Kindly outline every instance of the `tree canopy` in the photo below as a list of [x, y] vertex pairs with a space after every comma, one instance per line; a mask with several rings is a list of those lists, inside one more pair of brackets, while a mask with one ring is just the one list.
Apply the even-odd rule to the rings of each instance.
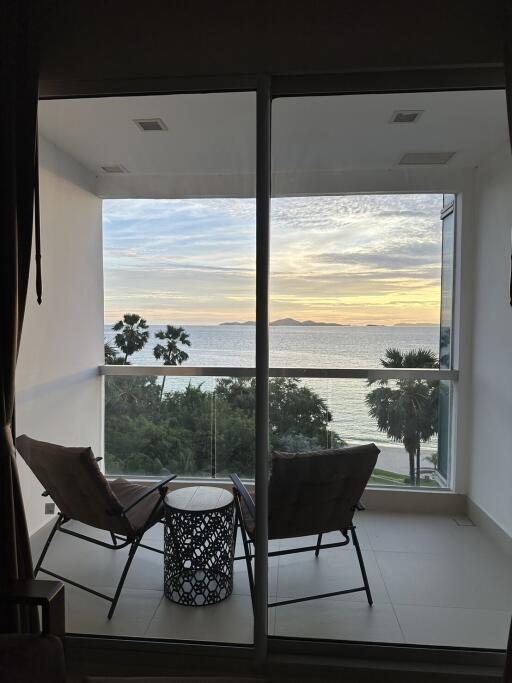
[[[254, 477], [255, 439], [255, 380], [242, 378], [222, 378], [212, 387], [174, 381], [174, 386], [160, 401], [160, 389], [154, 377], [124, 377], [108, 376], [106, 381], [105, 438], [106, 462], [109, 473], [151, 474], [158, 475], [169, 471], [197, 476], [226, 475], [234, 471], [245, 477]], [[330, 427], [331, 417], [322, 398], [296, 379], [273, 378], [270, 383], [271, 448], [285, 451], [318, 449], [342, 444], [342, 440]]]
[[136, 352], [142, 350], [149, 338], [148, 326], [146, 320], [141, 317], [137, 314], [133, 314], [125, 313], [122, 320], [120, 320], [111, 328], [119, 333], [115, 335], [115, 344], [125, 356], [123, 361], [126, 365], [128, 356], [132, 355]]
[[[255, 460], [255, 378], [218, 378], [213, 385], [204, 380], [198, 383], [179, 377], [172, 378], [171, 388], [164, 392], [165, 375], [161, 383], [153, 376], [106, 376], [105, 381], [105, 447], [107, 471], [111, 474], [159, 475], [168, 472], [200, 476], [223, 475], [235, 472], [245, 477], [253, 477]], [[402, 443], [409, 456], [410, 483], [420, 484], [421, 443], [429, 441], [438, 431], [439, 382], [405, 378], [394, 380], [369, 381], [371, 388], [366, 397], [370, 416], [376, 420], [378, 429], [394, 441]], [[314, 391], [296, 378], [271, 378], [270, 383], [270, 450], [303, 451], [342, 446], [346, 443], [331, 427], [332, 417], [325, 401]], [[129, 364], [128, 357], [144, 348], [149, 339], [148, 324], [139, 314], [126, 314], [112, 328], [116, 331], [115, 344], [105, 342], [105, 364]], [[169, 325], [154, 334], [159, 341], [152, 350], [155, 358], [167, 366], [180, 365], [190, 358], [184, 348], [192, 346], [185, 328]], [[420, 348], [406, 353], [390, 347], [380, 361], [384, 368], [439, 368], [439, 361], [432, 351]]]
[[[188, 335], [183, 327], [175, 327], [168, 324], [165, 330], [160, 330], [155, 333], [155, 337], [165, 342], [165, 344], [158, 344], [154, 347], [153, 352], [155, 359], [162, 360], [164, 365], [171, 366], [182, 365], [182, 363], [188, 360], [189, 356], [179, 345], [191, 347], [191, 343]], [[161, 388], [161, 397], [163, 397], [165, 385], [166, 376], [163, 376]]]
[[[251, 478], [254, 474], [255, 442], [255, 378], [219, 378], [213, 388], [204, 382], [195, 385], [180, 378], [173, 378], [173, 388], [164, 393], [165, 375], [160, 385], [155, 376], [107, 376], [105, 380], [105, 447], [107, 472], [156, 475], [171, 471], [182, 474], [209, 476], [234, 472]], [[324, 400], [296, 378], [273, 378], [270, 382], [270, 448], [287, 451], [312, 450], [343, 445], [343, 441], [330, 427], [332, 417]], [[118, 332], [114, 342], [125, 357], [119, 356], [113, 343], [105, 343], [105, 364], [129, 364], [128, 357], [141, 350], [150, 339], [146, 321], [137, 314], [126, 314], [112, 329]], [[180, 365], [190, 357], [182, 347], [191, 347], [189, 335], [183, 327], [168, 325], [154, 334], [160, 342], [153, 348], [153, 356], [165, 365]]]
[[[380, 380], [377, 387], [368, 393], [366, 399], [370, 416], [376, 420], [378, 429], [394, 441], [402, 443], [409, 456], [410, 483], [420, 484], [421, 442], [428, 442], [438, 431], [439, 382], [407, 378], [395, 380]], [[395, 348], [388, 348], [380, 364], [387, 368], [439, 368], [439, 363], [435, 354], [427, 349], [419, 349], [403, 353]], [[370, 386], [376, 382], [370, 381]]]

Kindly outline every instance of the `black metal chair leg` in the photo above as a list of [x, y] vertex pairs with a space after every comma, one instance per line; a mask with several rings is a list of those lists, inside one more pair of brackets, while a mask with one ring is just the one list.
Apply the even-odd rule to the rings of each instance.
[[114, 546], [117, 546], [117, 540], [115, 534], [112, 532], [110, 532], [111, 538]]
[[52, 541], [55, 534], [63, 520], [64, 516], [60, 513], [59, 513], [56, 521], [47, 539], [37, 563], [34, 570], [34, 577], [36, 577], [41, 567], [42, 563]]
[[110, 608], [107, 616], [110, 621], [114, 613], [129, 569], [134, 557], [143, 536], [139, 536], [132, 544], [130, 548], [128, 558], [124, 568], [119, 582]]
[[234, 527], [233, 536], [233, 557], [237, 556], [236, 555], [236, 547], [238, 538], [238, 534], [240, 526], [238, 516], [236, 513], [236, 508], [235, 511]]
[[323, 534], [321, 532], [318, 536], [317, 542], [317, 546], [315, 552], [315, 557], [317, 557], [318, 558], [322, 541]]
[[249, 543], [244, 544], [244, 549], [246, 561], [251, 598], [252, 605], [254, 610], [254, 601], [255, 597], [254, 595], [255, 591], [254, 582], [253, 567], [252, 569], [251, 549]]
[[251, 555], [252, 555], [250, 546], [241, 516], [238, 498], [235, 495], [235, 504], [237, 523], [241, 532], [245, 558], [247, 569], [252, 605], [254, 610], [254, 580]]
[[354, 547], [355, 547], [364, 584], [368, 602], [371, 607], [373, 604], [373, 600], [367, 576], [363, 558], [356, 532], [354, 527], [350, 530]]

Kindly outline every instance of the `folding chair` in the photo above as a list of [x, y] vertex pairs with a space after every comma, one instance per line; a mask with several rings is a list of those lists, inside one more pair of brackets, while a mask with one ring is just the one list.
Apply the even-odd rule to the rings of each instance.
[[[380, 451], [373, 443], [357, 447], [298, 453], [273, 452], [272, 457], [272, 468], [269, 483], [269, 523], [268, 540], [275, 540], [316, 535], [317, 539], [316, 545], [272, 551], [267, 554], [271, 557], [313, 551], [317, 559], [321, 550], [345, 546], [352, 542], [355, 549], [362, 577], [363, 586], [269, 603], [268, 607], [273, 607], [327, 597], [364, 591], [370, 607], [373, 602], [363, 558], [353, 521], [354, 511], [364, 509], [360, 500], [377, 460]], [[244, 556], [234, 559], [246, 559], [251, 595], [254, 604], [254, 582], [252, 562], [254, 555], [256, 520], [256, 509], [254, 501], [249, 492], [236, 474], [231, 474], [234, 486], [236, 517], [242, 536]], [[343, 538], [342, 542], [322, 543], [323, 533], [339, 531]]]
[[[148, 486], [129, 482], [121, 477], [109, 483], [97, 465], [101, 458], [95, 458], [90, 447], [65, 447], [32, 439], [25, 434], [16, 439], [16, 448], [45, 490], [42, 496], [50, 496], [59, 509], [59, 514], [36, 565], [34, 573], [42, 572], [61, 580], [111, 602], [108, 618], [112, 618], [129, 569], [138, 548], [142, 547], [163, 554], [161, 550], [142, 544], [142, 539], [146, 531], [163, 519], [163, 501], [167, 484], [177, 476], [170, 474], [157, 483]], [[114, 595], [107, 595], [42, 567], [43, 561], [57, 530], [61, 532], [112, 550], [119, 550], [129, 546], [128, 556]], [[64, 527], [71, 521], [76, 521], [111, 533], [112, 544]]]

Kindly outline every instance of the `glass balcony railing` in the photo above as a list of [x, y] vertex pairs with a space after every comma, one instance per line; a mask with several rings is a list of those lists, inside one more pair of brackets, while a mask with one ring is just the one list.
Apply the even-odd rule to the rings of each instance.
[[[270, 370], [270, 449], [290, 452], [318, 450], [373, 441], [382, 450], [370, 484], [376, 486], [447, 488], [450, 483], [451, 411], [453, 390], [458, 372], [451, 370], [279, 369]], [[143, 477], [158, 477], [168, 472], [191, 478], [225, 478], [232, 471], [246, 479], [253, 479], [255, 466], [255, 387], [254, 370], [250, 368], [207, 368], [123, 366], [103, 366], [99, 369], [105, 377], [105, 465], [107, 474]]]

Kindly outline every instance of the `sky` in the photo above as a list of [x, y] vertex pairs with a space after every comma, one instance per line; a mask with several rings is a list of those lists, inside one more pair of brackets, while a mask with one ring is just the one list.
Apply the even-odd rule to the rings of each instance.
[[[270, 320], [289, 317], [341, 324], [439, 324], [441, 245], [440, 212], [443, 195], [358, 195], [279, 198], [272, 199], [271, 233]], [[255, 320], [255, 199], [223, 199], [137, 199], [103, 200], [105, 301], [105, 323], [114, 323], [126, 312], [139, 313], [151, 324], [217, 324], [223, 322]]]

